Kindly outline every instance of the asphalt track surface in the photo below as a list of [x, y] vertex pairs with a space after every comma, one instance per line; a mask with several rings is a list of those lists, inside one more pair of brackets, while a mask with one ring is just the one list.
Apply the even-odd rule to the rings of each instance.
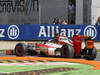
[[[96, 61], [100, 61], [100, 51], [99, 53], [98, 51], [97, 56], [95, 60]], [[0, 54], [0, 56], [10, 56], [15, 57], [15, 55], [10, 55]], [[38, 57], [36, 56], [27, 56], [30, 57]]]
[[99, 61], [100, 61], [100, 52], [98, 52], [97, 55], [96, 59], [94, 60]]

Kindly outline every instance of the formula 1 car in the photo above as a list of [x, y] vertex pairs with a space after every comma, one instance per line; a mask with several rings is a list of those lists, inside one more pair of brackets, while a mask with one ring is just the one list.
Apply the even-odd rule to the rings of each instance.
[[[15, 50], [14, 52], [16, 56], [24, 56], [29, 55], [33, 56], [31, 55], [44, 56], [56, 56], [70, 58], [76, 58], [80, 57], [84, 58], [88, 60], [94, 60], [96, 58], [97, 52], [95, 47], [94, 46], [94, 42], [91, 38], [91, 37], [88, 36], [74, 35], [72, 39], [73, 40], [71, 40], [64, 36], [58, 36], [55, 38], [46, 42], [40, 43], [33, 43], [35, 42], [31, 43], [23, 44], [24, 43], [19, 43], [15, 46]], [[82, 43], [84, 39], [85, 41], [85, 46], [83, 50], [82, 48]]]

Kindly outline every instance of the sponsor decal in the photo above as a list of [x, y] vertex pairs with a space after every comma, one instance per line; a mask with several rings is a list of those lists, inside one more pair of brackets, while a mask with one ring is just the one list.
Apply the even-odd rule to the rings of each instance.
[[31, 12], [32, 10], [32, 12], [40, 10], [39, 9], [39, 1], [37, 0], [0, 0], [0, 13], [5, 14], [6, 13], [10, 14], [17, 13], [17, 14], [22, 13], [26, 13], [27, 14]]
[[[34, 24], [31, 28], [31, 25], [28, 27], [24, 25], [17, 25], [19, 26], [15, 25], [8, 25], [6, 28], [6, 25], [1, 25], [0, 30], [0, 36], [1, 40], [9, 40], [9, 38], [15, 40], [47, 40], [51, 39], [56, 35], [54, 34], [58, 34], [66, 36], [69, 38], [70, 38], [74, 37], [72, 36], [76, 34], [77, 35], [82, 35], [91, 36], [93, 40], [94, 39], [98, 41], [99, 39], [100, 41], [99, 37], [98, 39], [99, 35], [97, 32], [99, 31], [99, 29], [96, 25], [96, 27], [92, 25], [84, 26], [81, 27], [80, 25], [78, 26], [79, 25], [74, 26], [76, 25], [72, 26], [74, 27], [70, 26], [72, 27], [68, 26], [69, 27], [65, 26], [60, 26], [54, 25], [56, 26], [51, 25], [39, 26], [37, 24], [35, 28], [35, 26]], [[28, 33], [30, 29], [30, 33], [27, 34], [27, 31]], [[34, 29], [37, 27], [37, 31]], [[26, 29], [21, 29], [24, 28]], [[98, 35], [98, 38], [97, 36]], [[23, 37], [24, 36], [26, 37]]]
[[0, 38], [4, 38], [6, 36], [4, 34], [5, 30], [6, 29], [0, 29]]
[[19, 29], [18, 26], [14, 25], [13, 25], [9, 26], [9, 27], [7, 31], [8, 37], [11, 39], [17, 39], [19, 35], [20, 31], [19, 33]]
[[87, 26], [84, 30], [84, 35], [89, 36], [93, 37], [92, 38], [92, 39], [96, 38], [97, 34], [97, 30], [96, 29], [93, 25], [91, 25]]
[[38, 37], [54, 37], [55, 34], [58, 34], [63, 35], [69, 37], [73, 37], [74, 34], [79, 35], [81, 31], [81, 29], [63, 29], [65, 28], [61, 29], [60, 28], [59, 26], [40, 26], [40, 28], [39, 32]]
[[[44, 38], [48, 37], [48, 38], [50, 37], [54, 37], [55, 34], [58, 34], [63, 35], [69, 37], [73, 37], [73, 35], [76, 35], [74, 34], [79, 35], [82, 33], [82, 29], [75, 28], [74, 30], [74, 28], [72, 29], [66, 28], [68, 29], [64, 28], [61, 29], [60, 26], [40, 26], [40, 31], [39, 29], [38, 37], [44, 37]], [[97, 34], [97, 30], [96, 29], [93, 25], [89, 25], [88, 27], [87, 25], [83, 31], [83, 35], [90, 36], [94, 39], [95, 37], [96, 39]]]

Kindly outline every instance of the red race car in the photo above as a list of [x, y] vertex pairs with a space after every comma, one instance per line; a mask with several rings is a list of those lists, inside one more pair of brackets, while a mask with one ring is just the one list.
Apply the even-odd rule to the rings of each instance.
[[[40, 43], [33, 43], [35, 42], [26, 44], [20, 43], [18, 43], [15, 47], [14, 55], [15, 54], [17, 56], [33, 55], [42, 56], [56, 56], [70, 58], [75, 58], [82, 57], [89, 60], [93, 60], [95, 59], [97, 54], [96, 49], [94, 46], [94, 42], [91, 38], [90, 36], [84, 36], [78, 35], [74, 35], [72, 39], [73, 40], [71, 40], [64, 36], [57, 36], [53, 39], [46, 42]], [[82, 43], [84, 39], [85, 45], [84, 49], [82, 49]]]

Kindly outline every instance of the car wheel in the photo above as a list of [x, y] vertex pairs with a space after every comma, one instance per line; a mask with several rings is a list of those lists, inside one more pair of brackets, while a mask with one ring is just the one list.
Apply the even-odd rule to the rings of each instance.
[[61, 55], [62, 57], [73, 58], [74, 56], [74, 50], [73, 46], [69, 45], [70, 44], [66, 44], [62, 46], [61, 51]]
[[88, 50], [88, 52], [87, 55], [84, 57], [86, 60], [94, 60], [96, 58], [97, 54], [96, 48], [93, 48], [91, 52], [92, 53], [90, 54], [88, 54], [89, 53], [91, 53], [89, 51], [91, 50]]
[[25, 56], [25, 45], [21, 43], [18, 43], [15, 47], [15, 55], [17, 56], [21, 56], [19, 57]]

